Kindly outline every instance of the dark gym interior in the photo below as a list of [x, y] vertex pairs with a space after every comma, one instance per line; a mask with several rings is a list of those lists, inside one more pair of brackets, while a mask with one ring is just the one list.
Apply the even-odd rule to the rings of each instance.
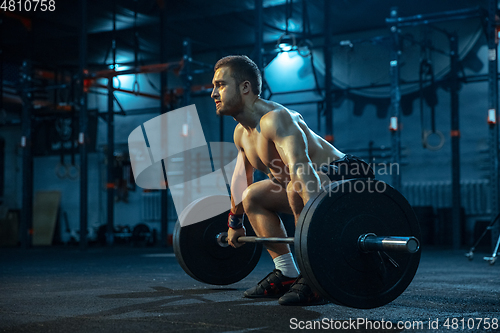
[[[500, 331], [500, 268], [496, 261], [500, 243], [500, 171], [498, 42], [500, 38], [500, 4], [499, 0], [386, 1], [364, 0], [215, 0], [211, 1], [133, 0], [0, 0], [0, 331], [5, 332], [277, 332], [304, 329], [396, 332]], [[317, 306], [285, 307], [270, 299], [254, 300], [241, 297], [244, 291], [259, 282], [274, 266], [266, 251], [258, 252], [247, 272], [233, 283], [208, 283], [207, 271], [196, 273], [189, 265], [218, 267], [220, 246], [195, 259], [181, 256], [180, 222], [183, 209], [211, 195], [227, 192], [226, 168], [235, 156], [233, 134], [237, 121], [217, 115], [212, 93], [215, 62], [226, 55], [248, 55], [264, 75], [261, 96], [298, 112], [313, 131], [343, 152], [358, 156], [372, 166], [376, 179], [390, 185], [406, 199], [418, 225], [419, 248], [416, 254], [385, 254], [384, 250], [370, 252], [386, 265], [417, 272], [392, 273], [411, 275], [398, 296], [377, 306], [348, 306], [345, 300]], [[205, 140], [189, 159], [180, 153], [160, 164], [160, 186], [144, 186], [139, 179], [137, 150], [132, 149], [134, 133], [151, 134], [150, 124], [160, 118], [166, 121], [166, 132], [179, 134], [173, 145], [181, 153], [194, 135]], [[344, 261], [355, 270], [359, 269], [342, 238], [333, 242], [342, 255], [331, 259], [325, 246], [324, 265], [336, 273]], [[195, 105], [195, 116], [173, 126], [175, 111]], [[216, 181], [223, 186], [206, 186], [198, 181], [218, 169], [224, 172]], [[280, 215], [289, 237], [298, 237], [292, 216]], [[228, 160], [216, 162], [217, 144], [228, 149]], [[153, 160], [153, 137], [144, 145]], [[208, 146], [212, 155], [206, 161], [199, 157]], [[291, 249], [305, 255], [296, 238]], [[254, 171], [255, 182], [266, 178], [265, 173]], [[199, 242], [206, 242], [205, 231], [198, 227]], [[190, 181], [191, 191], [175, 177]], [[385, 217], [394, 213], [379, 206]], [[345, 281], [353, 287], [358, 281]]]

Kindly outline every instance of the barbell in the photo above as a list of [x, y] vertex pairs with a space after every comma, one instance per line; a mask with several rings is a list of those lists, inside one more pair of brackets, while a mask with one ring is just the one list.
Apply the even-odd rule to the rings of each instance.
[[[390, 303], [406, 290], [416, 273], [420, 259], [420, 230], [416, 216], [407, 200], [395, 189], [383, 182], [371, 179], [351, 179], [332, 183], [306, 204], [296, 224], [295, 237], [271, 238], [256, 237], [249, 223], [245, 218], [244, 224], [247, 230], [247, 236], [239, 237], [238, 241], [247, 243], [237, 249], [227, 246], [227, 211], [198, 223], [182, 227], [178, 221], [174, 231], [173, 244], [176, 257], [187, 274], [201, 282], [218, 285], [232, 284], [246, 277], [255, 267], [259, 261], [263, 243], [280, 243], [293, 244], [297, 263], [301, 272], [311, 287], [333, 303], [356, 308], [374, 308]], [[197, 200], [186, 207], [181, 215], [188, 220], [190, 215], [197, 216], [216, 202], [227, 203], [227, 196], [213, 196]]]
[[[398, 251], [411, 253], [415, 253], [419, 250], [420, 246], [418, 239], [414, 237], [380, 237], [372, 233], [364, 234], [359, 237], [358, 242], [359, 250], [364, 252], [375, 251]], [[249, 243], [281, 243], [293, 245], [295, 240], [294, 237], [266, 237], [244, 236], [239, 236], [236, 242]], [[217, 234], [215, 240], [219, 246], [224, 247], [229, 246], [227, 239], [227, 232]]]

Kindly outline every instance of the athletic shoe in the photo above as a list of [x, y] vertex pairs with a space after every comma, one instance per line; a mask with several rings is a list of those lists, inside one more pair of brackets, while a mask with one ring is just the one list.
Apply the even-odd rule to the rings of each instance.
[[321, 297], [318, 293], [313, 291], [307, 284], [306, 280], [300, 275], [291, 286], [289, 291], [281, 297], [279, 298], [278, 303], [281, 305], [298, 306], [319, 305], [328, 304], [329, 302]]
[[279, 269], [275, 269], [269, 274], [254, 287], [249, 289], [244, 292], [244, 297], [251, 298], [278, 298], [285, 294], [290, 288], [296, 279], [284, 276]]

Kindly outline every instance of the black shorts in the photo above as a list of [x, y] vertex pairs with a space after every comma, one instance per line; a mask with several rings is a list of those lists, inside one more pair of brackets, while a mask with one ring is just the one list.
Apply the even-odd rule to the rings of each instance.
[[320, 170], [324, 173], [329, 177], [331, 181], [339, 181], [347, 179], [362, 178], [375, 178], [375, 175], [370, 165], [359, 158], [350, 154], [346, 154], [344, 157], [333, 162], [328, 165], [323, 165]]

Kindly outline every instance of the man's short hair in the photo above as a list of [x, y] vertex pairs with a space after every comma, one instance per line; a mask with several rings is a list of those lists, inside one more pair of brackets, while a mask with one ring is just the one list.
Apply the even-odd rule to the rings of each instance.
[[227, 67], [231, 69], [231, 75], [235, 80], [237, 85], [238, 85], [247, 80], [251, 83], [252, 88], [252, 92], [256, 95], [260, 96], [261, 91], [262, 81], [261, 73], [257, 65], [248, 57], [244, 55], [231, 55], [220, 59], [215, 65], [214, 70], [215, 71], [222, 67]]

